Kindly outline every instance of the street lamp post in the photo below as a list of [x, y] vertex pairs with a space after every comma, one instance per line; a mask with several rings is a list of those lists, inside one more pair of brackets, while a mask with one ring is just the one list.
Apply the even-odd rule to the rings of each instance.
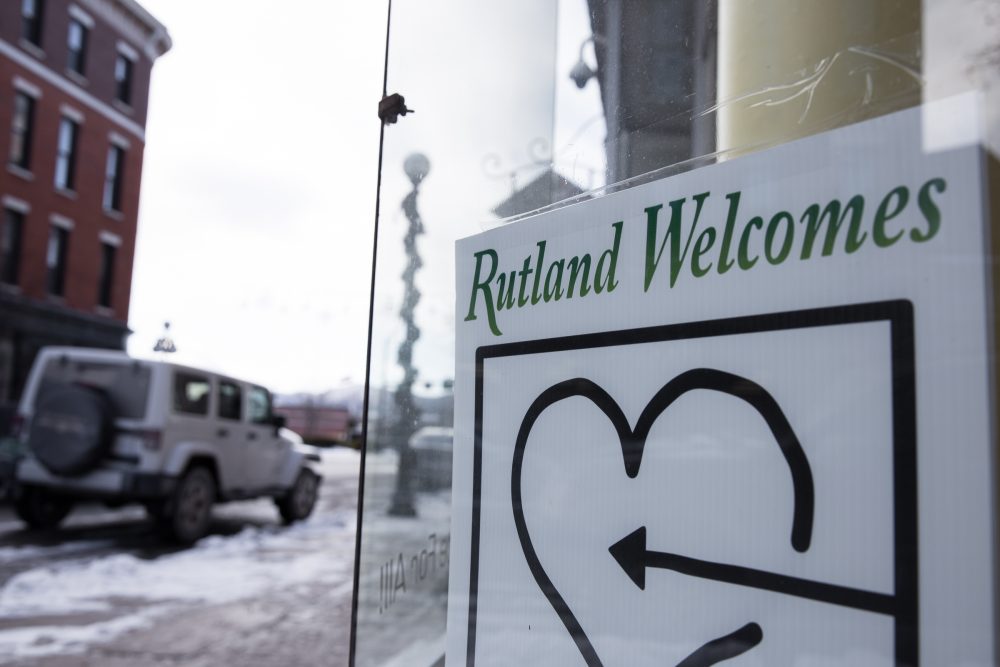
[[414, 152], [404, 160], [404, 170], [412, 185], [412, 189], [402, 202], [402, 208], [408, 221], [408, 227], [404, 242], [407, 263], [402, 275], [404, 286], [404, 296], [400, 314], [406, 329], [404, 339], [400, 345], [397, 356], [404, 375], [395, 393], [396, 419], [392, 431], [399, 455], [399, 463], [395, 489], [388, 513], [393, 516], [416, 517], [413, 493], [414, 452], [409, 445], [409, 441], [416, 429], [419, 416], [412, 392], [412, 388], [417, 376], [417, 371], [413, 364], [413, 347], [421, 335], [415, 321], [415, 309], [421, 295], [415, 284], [415, 276], [422, 263], [416, 244], [417, 237], [423, 233], [423, 225], [417, 207], [417, 197], [420, 184], [429, 172], [430, 164], [426, 156]]
[[168, 321], [164, 323], [164, 330], [163, 334], [156, 342], [152, 351], [166, 354], [171, 354], [176, 352], [177, 350], [176, 346], [170, 334], [171, 323]]

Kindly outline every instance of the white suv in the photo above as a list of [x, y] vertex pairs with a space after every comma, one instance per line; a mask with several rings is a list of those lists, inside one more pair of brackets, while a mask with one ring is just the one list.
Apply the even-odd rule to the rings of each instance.
[[141, 502], [164, 529], [176, 539], [189, 544], [207, 532], [214, 502], [266, 496], [273, 497], [286, 524], [309, 516], [316, 501], [320, 477], [309, 465], [316, 458], [295, 447], [293, 439], [282, 434], [285, 419], [272, 413], [271, 395], [265, 388], [214, 373], [160, 361], [135, 360], [122, 352], [81, 348], [53, 347], [41, 350], [30, 373], [16, 418], [25, 454], [13, 468], [16, 512], [31, 528], [56, 527], [78, 499], [97, 498], [114, 503]]

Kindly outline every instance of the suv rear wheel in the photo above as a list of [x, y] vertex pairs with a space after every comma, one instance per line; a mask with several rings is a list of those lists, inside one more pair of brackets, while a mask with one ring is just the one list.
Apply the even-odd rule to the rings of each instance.
[[71, 511], [73, 504], [71, 499], [37, 487], [23, 487], [16, 496], [13, 503], [15, 512], [20, 519], [33, 529], [46, 529], [55, 528]]
[[186, 472], [177, 485], [172, 500], [169, 515], [163, 517], [164, 526], [175, 540], [183, 544], [190, 544], [196, 541], [206, 533], [211, 520], [212, 507], [216, 496], [216, 487], [214, 478], [210, 471], [203, 467], [195, 467]]
[[319, 476], [307, 469], [303, 469], [299, 474], [294, 484], [287, 494], [276, 499], [276, 503], [284, 523], [289, 524], [306, 518], [312, 513], [318, 494]]

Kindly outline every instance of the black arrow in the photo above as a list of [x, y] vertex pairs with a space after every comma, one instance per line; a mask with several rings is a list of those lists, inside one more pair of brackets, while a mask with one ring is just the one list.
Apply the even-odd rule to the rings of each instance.
[[785, 594], [794, 596], [892, 616], [896, 614], [895, 598], [889, 595], [798, 578], [755, 569], [707, 561], [664, 552], [650, 551], [646, 549], [646, 528], [643, 526], [611, 546], [608, 550], [628, 576], [641, 590], [645, 589], [646, 568], [650, 567], [670, 570], [686, 575]]

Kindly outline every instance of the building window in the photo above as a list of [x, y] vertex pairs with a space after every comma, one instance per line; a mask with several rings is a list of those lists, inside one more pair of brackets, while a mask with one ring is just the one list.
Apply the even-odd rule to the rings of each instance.
[[122, 53], [118, 53], [116, 60], [114, 73], [116, 86], [116, 99], [124, 104], [131, 105], [132, 84], [133, 72], [133, 64], [132, 60]]
[[21, 4], [22, 26], [22, 38], [35, 45], [41, 47], [42, 33], [42, 25], [44, 5], [44, 0], [22, 0]]
[[218, 415], [220, 418], [239, 421], [242, 416], [242, 392], [240, 386], [232, 382], [224, 381], [220, 381], [218, 393]]
[[69, 191], [74, 189], [75, 177], [76, 147], [79, 128], [78, 124], [68, 118], [63, 117], [60, 123], [58, 136], [57, 155], [55, 174], [55, 187]]
[[21, 212], [6, 208], [4, 215], [3, 227], [0, 231], [0, 282], [11, 285], [18, 285], [18, 278], [21, 250], [21, 241], [25, 215]]
[[108, 152], [106, 164], [105, 181], [103, 197], [103, 205], [106, 210], [121, 211], [121, 198], [125, 153], [124, 149], [116, 145], [111, 145]]
[[52, 226], [47, 249], [46, 261], [48, 273], [47, 278], [47, 286], [49, 294], [62, 297], [65, 292], [65, 284], [69, 231], [61, 227]]
[[102, 243], [101, 266], [98, 290], [98, 304], [109, 309], [112, 305], [112, 296], [114, 280], [114, 270], [116, 254], [116, 246], [106, 243]]
[[67, 38], [68, 52], [68, 57], [67, 66], [69, 70], [81, 75], [85, 75], [86, 57], [86, 51], [88, 39], [88, 29], [78, 19], [70, 19]]
[[30, 162], [35, 110], [35, 102], [33, 98], [24, 92], [17, 92], [15, 96], [14, 115], [13, 113], [9, 159], [10, 163], [26, 170], [30, 169]]

